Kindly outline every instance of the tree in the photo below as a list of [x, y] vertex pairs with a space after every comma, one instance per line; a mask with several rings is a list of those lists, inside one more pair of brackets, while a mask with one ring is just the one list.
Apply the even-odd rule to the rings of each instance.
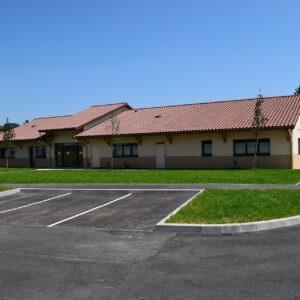
[[106, 126], [106, 129], [111, 137], [110, 141], [111, 151], [111, 159], [110, 166], [112, 170], [114, 167], [114, 147], [118, 139], [118, 137], [120, 130], [120, 120], [116, 117], [118, 116], [113, 116], [113, 117], [109, 119], [110, 123], [110, 125]]
[[26, 119], [23, 124], [26, 124], [30, 122], [28, 121], [30, 120]]
[[300, 93], [300, 84], [295, 90], [294, 94], [297, 95], [299, 95]]
[[257, 167], [257, 157], [259, 141], [259, 133], [261, 129], [265, 127], [268, 121], [268, 119], [264, 116], [263, 112], [262, 107], [264, 101], [263, 96], [261, 93], [261, 89], [260, 89], [258, 94], [256, 103], [254, 111], [254, 117], [252, 123], [252, 129], [254, 133], [255, 139], [255, 151], [253, 160], [252, 169], [256, 169]]
[[[15, 123], [9, 123], [10, 125], [8, 126], [11, 126], [13, 128], [19, 127], [19, 124]], [[4, 126], [1, 126], [0, 124], [0, 132], [3, 132], [4, 130]]]
[[14, 140], [15, 136], [14, 128], [14, 123], [9, 123], [8, 117], [6, 121], [6, 122], [3, 126], [3, 142], [5, 143], [6, 147], [5, 146], [6, 158], [6, 165], [5, 167], [7, 171], [8, 167], [8, 160], [9, 152], [8, 154], [9, 147], [8, 147], [10, 143]]

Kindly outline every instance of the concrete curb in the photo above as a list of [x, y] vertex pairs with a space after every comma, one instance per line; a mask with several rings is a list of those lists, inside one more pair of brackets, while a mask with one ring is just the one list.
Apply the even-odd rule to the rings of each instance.
[[2, 197], [12, 195], [20, 192], [20, 189], [19, 188], [15, 189], [6, 191], [0, 192], [0, 197]]
[[196, 232], [205, 234], [210, 235], [216, 235], [229, 234], [240, 233], [255, 232], [274, 229], [285, 227], [289, 226], [300, 225], [300, 215], [285, 218], [275, 219], [264, 221], [251, 222], [243, 223], [219, 224], [189, 224], [169, 223], [165, 223], [169, 218], [177, 213], [181, 208], [185, 206], [204, 190], [201, 191], [188, 200], [171, 213], [166, 217], [156, 224], [155, 229], [156, 231], [177, 232]]

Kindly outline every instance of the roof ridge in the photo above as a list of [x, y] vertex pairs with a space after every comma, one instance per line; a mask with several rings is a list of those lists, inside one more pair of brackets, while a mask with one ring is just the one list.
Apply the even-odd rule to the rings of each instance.
[[55, 118], [66, 117], [71, 116], [73, 115], [63, 115], [61, 116], [44, 117], [36, 118], [34, 120], [44, 119]]
[[[157, 108], [174, 107], [190, 106], [194, 105], [218, 103], [242, 101], [248, 101], [252, 100], [252, 101], [257, 99], [257, 97], [252, 98], [236, 99], [224, 100], [214, 101], [200, 102], [183, 104], [173, 105], [160, 106], [148, 107], [132, 109], [135, 110], [141, 110]], [[297, 97], [300, 96], [300, 95], [294, 95], [295, 94], [291, 95], [275, 96], [263, 97], [264, 99], [273, 98], [293, 97]]]
[[117, 103], [104, 104], [96, 105], [92, 105], [91, 107], [105, 106], [114, 105], [121, 104], [125, 104], [129, 105], [128, 102], [119, 102]]

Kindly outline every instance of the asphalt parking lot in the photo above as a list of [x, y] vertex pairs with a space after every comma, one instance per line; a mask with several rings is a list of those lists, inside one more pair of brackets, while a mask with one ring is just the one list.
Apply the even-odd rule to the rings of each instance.
[[84, 227], [102, 230], [116, 230], [131, 231], [144, 230], [153, 231], [155, 224], [180, 205], [194, 195], [197, 192], [187, 191], [122, 191], [94, 190], [78, 191], [55, 190], [51, 191], [26, 190], [18, 194], [0, 198], [0, 224], [5, 224], [52, 227], [57, 226], [67, 226]]
[[156, 223], [196, 193], [196, 191], [133, 191], [127, 190], [87, 191], [57, 190], [27, 190], [18, 194], [0, 198], [0, 299], [225, 299], [297, 299], [300, 295], [300, 226], [249, 234], [218, 236], [207, 236], [196, 233], [173, 233], [152, 231]]

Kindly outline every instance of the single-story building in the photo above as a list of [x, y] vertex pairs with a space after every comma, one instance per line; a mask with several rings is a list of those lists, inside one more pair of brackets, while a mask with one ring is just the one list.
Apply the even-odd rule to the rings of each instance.
[[[247, 99], [168, 106], [135, 109], [126, 103], [93, 106], [74, 115], [36, 119], [15, 129], [16, 136], [9, 149], [9, 165], [17, 167], [57, 168], [105, 168], [109, 166], [112, 154], [114, 158], [114, 166], [118, 168], [167, 168], [171, 169], [188, 168], [251, 168], [255, 146], [255, 142], [252, 127], [255, 106], [257, 98]], [[268, 120], [267, 124], [259, 134], [258, 157], [259, 168], [285, 168], [300, 169], [300, 94], [290, 96], [265, 97], [262, 108], [265, 116]], [[5, 150], [0, 133], [0, 165], [4, 166]]]

